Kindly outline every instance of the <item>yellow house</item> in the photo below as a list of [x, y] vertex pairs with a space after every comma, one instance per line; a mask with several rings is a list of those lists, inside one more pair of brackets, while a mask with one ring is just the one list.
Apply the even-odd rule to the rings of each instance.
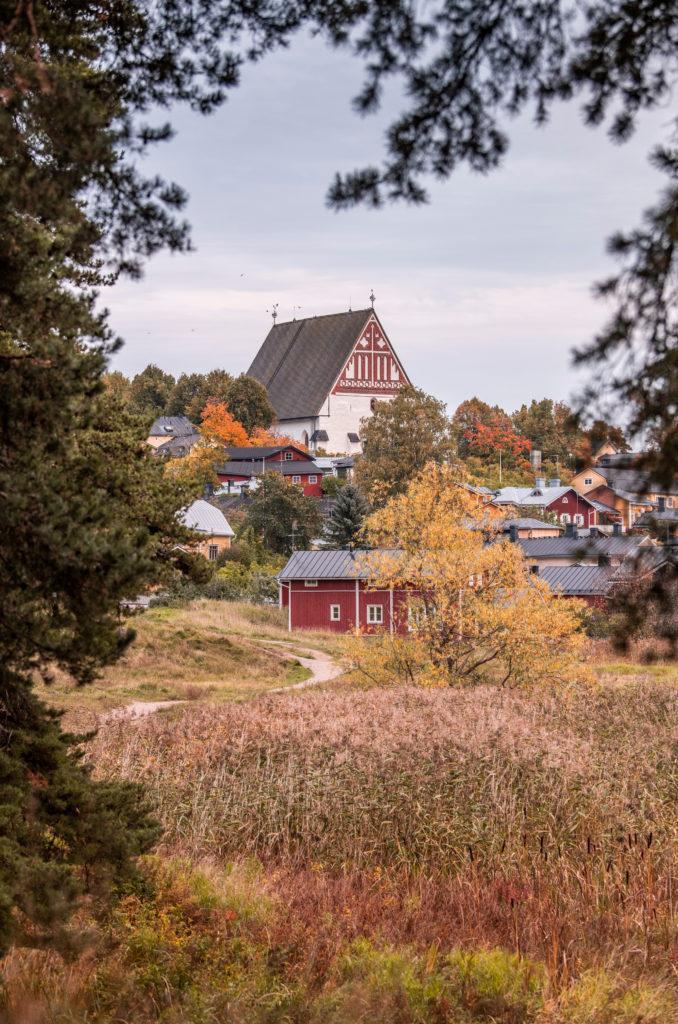
[[641, 453], [605, 453], [599, 455], [597, 462], [580, 471], [573, 477], [571, 484], [577, 491], [614, 508], [619, 513], [624, 529], [631, 529], [639, 516], [657, 507], [662, 499], [666, 508], [678, 507], [678, 480], [668, 490], [653, 483], [638, 464]]
[[181, 519], [186, 526], [195, 531], [198, 539], [196, 550], [210, 561], [216, 561], [221, 553], [231, 547], [234, 532], [220, 509], [199, 498], [181, 513]]

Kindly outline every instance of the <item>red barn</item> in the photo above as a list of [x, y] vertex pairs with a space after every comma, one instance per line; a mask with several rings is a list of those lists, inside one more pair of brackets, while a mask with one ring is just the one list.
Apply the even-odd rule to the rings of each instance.
[[385, 631], [403, 633], [407, 632], [407, 589], [371, 589], [371, 578], [366, 550], [295, 551], [278, 577], [280, 586], [280, 606], [288, 609], [288, 629], [321, 629], [344, 633], [358, 628], [367, 632]]
[[267, 472], [275, 472], [280, 473], [302, 489], [306, 496], [321, 497], [323, 470], [312, 460], [307, 452], [290, 444], [278, 447], [261, 447], [227, 448], [228, 461], [217, 468], [217, 476], [228, 492], [238, 493]]

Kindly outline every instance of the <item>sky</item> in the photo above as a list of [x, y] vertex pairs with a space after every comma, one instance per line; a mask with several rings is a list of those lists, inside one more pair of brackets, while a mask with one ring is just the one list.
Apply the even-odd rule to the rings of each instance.
[[611, 274], [615, 265], [605, 251], [605, 239], [616, 230], [634, 228], [663, 185], [660, 175], [648, 165], [647, 152], [666, 135], [667, 110], [645, 116], [630, 143], [614, 146], [602, 131], [584, 127], [575, 104], [560, 105], [545, 128], [535, 128], [527, 116], [508, 125], [512, 144], [501, 168], [485, 177], [461, 169], [444, 183], [430, 183], [430, 203], [422, 208], [394, 204], [377, 211], [361, 208], [339, 213], [326, 209], [325, 196], [334, 174], [379, 161], [385, 127], [399, 108], [398, 96], [389, 97], [381, 114], [360, 119], [350, 107], [361, 81], [361, 64], [347, 53], [331, 50], [320, 40], [300, 36], [293, 46], [244, 71], [241, 85], [217, 113], [207, 118], [179, 108], [169, 114], [177, 135], [144, 158], [144, 169], [180, 183], [190, 195], [185, 213], [192, 226], [193, 252], [179, 255], [160, 254], [150, 259], [141, 282], [121, 281], [103, 295], [114, 328], [126, 342], [112, 366], [131, 376], [151, 361], [174, 375], [222, 367], [233, 373], [245, 372], [271, 325], [270, 309], [278, 302], [279, 321], [366, 307], [373, 289], [377, 313], [412, 382], [447, 403], [450, 412], [473, 394], [511, 411], [534, 398], [574, 399], [581, 379], [571, 367], [571, 348], [586, 343], [606, 320], [606, 306], [592, 296], [592, 283]]

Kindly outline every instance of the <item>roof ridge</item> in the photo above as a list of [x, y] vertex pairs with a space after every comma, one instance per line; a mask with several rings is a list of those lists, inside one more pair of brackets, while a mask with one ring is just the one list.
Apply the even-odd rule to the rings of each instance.
[[321, 314], [300, 318], [293, 318], [292, 320], [276, 322], [273, 329], [287, 325], [291, 323], [302, 323], [311, 320], [317, 320], [331, 317], [349, 315], [354, 315], [360, 313], [376, 313], [372, 306], [355, 310], [349, 310], [332, 313]]

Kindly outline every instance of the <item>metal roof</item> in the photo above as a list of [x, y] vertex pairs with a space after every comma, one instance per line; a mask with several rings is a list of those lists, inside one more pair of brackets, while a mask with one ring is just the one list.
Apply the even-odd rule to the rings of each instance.
[[528, 517], [522, 518], [508, 518], [502, 522], [502, 528], [503, 532], [508, 532], [511, 526], [516, 526], [520, 529], [547, 529], [558, 532], [562, 532], [562, 527], [557, 524], [547, 522]]
[[185, 416], [160, 416], [154, 421], [150, 429], [148, 436], [186, 436], [194, 434], [198, 432], [194, 424]]
[[519, 538], [516, 543], [521, 546], [526, 557], [596, 557], [600, 554], [627, 556], [637, 550], [640, 545], [642, 538], [625, 534], [620, 536], [594, 537], [570, 537], [566, 536], [525, 539]]
[[273, 325], [247, 373], [264, 384], [279, 420], [303, 418], [317, 415], [353, 349], [370, 316], [375, 315], [373, 308], [314, 317]]
[[612, 585], [615, 568], [610, 566], [596, 566], [575, 565], [571, 566], [562, 566], [546, 567], [539, 570], [538, 578], [544, 580], [553, 591], [558, 591], [565, 595], [572, 596], [601, 595], [608, 593]]
[[354, 550], [340, 549], [341, 550], [295, 551], [277, 577], [281, 580], [304, 579], [370, 579], [374, 574], [370, 571], [369, 562], [370, 558], [377, 558], [381, 555], [391, 556], [398, 553], [389, 549], [374, 551], [359, 549]]
[[[494, 492], [494, 501], [500, 504], [508, 504], [546, 507], [556, 500], [574, 489], [570, 486], [546, 487], [505, 487]], [[590, 499], [584, 495], [578, 494], [579, 499], [590, 503]]]
[[217, 536], [234, 536], [234, 532], [220, 509], [202, 499], [198, 499], [180, 513], [180, 518], [184, 525], [199, 532]]
[[293, 450], [304, 456], [308, 454], [303, 448], [297, 447], [290, 443], [286, 443], [279, 446], [259, 446], [237, 447], [226, 447], [225, 450], [229, 459], [240, 460], [252, 460], [265, 458], [269, 458], [279, 453], [286, 451]]
[[263, 468], [261, 462], [249, 461], [230, 460], [216, 467], [216, 472], [221, 475], [233, 475], [249, 477], [255, 476], [259, 477], [269, 473], [280, 473], [284, 476], [313, 474], [322, 475], [326, 472], [312, 460], [296, 460], [268, 463]]

